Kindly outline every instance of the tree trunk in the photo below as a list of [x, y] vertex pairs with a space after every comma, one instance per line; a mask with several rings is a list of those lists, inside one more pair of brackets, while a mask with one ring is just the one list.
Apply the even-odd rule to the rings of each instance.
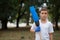
[[17, 19], [17, 27], [15, 28], [19, 28], [19, 16]]
[[56, 30], [59, 30], [58, 23], [58, 15], [55, 19], [56, 24], [55, 22], [56, 28]]
[[58, 21], [56, 21], [56, 30], [59, 30], [58, 23]]
[[55, 10], [57, 10], [55, 12], [56, 14], [55, 18], [56, 26], [56, 30], [59, 30], [58, 24], [59, 16], [59, 8], [57, 6]]
[[26, 25], [29, 26], [29, 19], [30, 15], [28, 11], [27, 16]]
[[7, 24], [8, 20], [6, 18], [5, 20], [1, 20], [2, 22], [2, 29], [7, 29]]
[[23, 0], [19, 0], [18, 3], [20, 5], [21, 5], [20, 7], [19, 5], [18, 13], [17, 24], [16, 23], [17, 27], [15, 28], [19, 28], [19, 23], [20, 15], [21, 11]]
[[27, 25], [29, 25], [29, 17], [27, 17], [26, 24]]

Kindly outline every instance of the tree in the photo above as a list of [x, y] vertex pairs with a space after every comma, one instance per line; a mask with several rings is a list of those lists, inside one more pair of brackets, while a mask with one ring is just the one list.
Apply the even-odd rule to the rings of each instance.
[[17, 7], [16, 9], [17, 4], [17, 0], [0, 0], [0, 19], [2, 23], [2, 29], [7, 29], [7, 24], [9, 17], [10, 16], [12, 17], [10, 18], [15, 18], [17, 11]]
[[52, 16], [55, 21], [56, 29], [58, 30], [59, 29], [58, 26], [58, 22], [60, 14], [60, 3], [59, 5], [60, 1], [60, 0], [49, 0], [50, 4], [51, 12], [52, 12]]
[[[23, 6], [23, 3], [25, 4], [25, 1], [24, 0], [18, 0], [18, 17], [17, 17], [17, 29], [19, 27], [19, 22], [21, 18], [26, 14], [24, 13], [25, 12], [25, 6]], [[23, 7], [22, 6], [23, 6]]]

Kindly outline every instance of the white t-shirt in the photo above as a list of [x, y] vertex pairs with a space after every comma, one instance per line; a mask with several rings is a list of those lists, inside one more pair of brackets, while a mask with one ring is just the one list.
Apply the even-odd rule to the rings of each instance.
[[[47, 22], [45, 23], [41, 23], [41, 20], [39, 20], [41, 31], [42, 32], [36, 32], [35, 35], [35, 40], [40, 40], [40, 36], [42, 40], [49, 40], [49, 33], [53, 33], [54, 31], [53, 32], [53, 27], [52, 23], [47, 20]], [[34, 23], [31, 28], [33, 30], [35, 30], [36, 26], [35, 27], [35, 23]]]

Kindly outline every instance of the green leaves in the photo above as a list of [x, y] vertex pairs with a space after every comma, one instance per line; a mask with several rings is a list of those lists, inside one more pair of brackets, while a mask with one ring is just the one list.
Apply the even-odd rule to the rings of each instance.
[[17, 10], [18, 0], [0, 0], [0, 19], [7, 18], [9, 18], [9, 16], [14, 17], [15, 17], [15, 16], [17, 12]]

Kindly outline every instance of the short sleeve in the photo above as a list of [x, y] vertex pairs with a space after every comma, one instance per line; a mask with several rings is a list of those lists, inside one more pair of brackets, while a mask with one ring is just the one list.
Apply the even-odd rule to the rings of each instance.
[[53, 28], [53, 24], [51, 23], [49, 23], [48, 33], [49, 31], [49, 33], [53, 33], [54, 32]]
[[34, 22], [31, 27], [32, 30], [35, 30], [35, 26], [36, 27]]

